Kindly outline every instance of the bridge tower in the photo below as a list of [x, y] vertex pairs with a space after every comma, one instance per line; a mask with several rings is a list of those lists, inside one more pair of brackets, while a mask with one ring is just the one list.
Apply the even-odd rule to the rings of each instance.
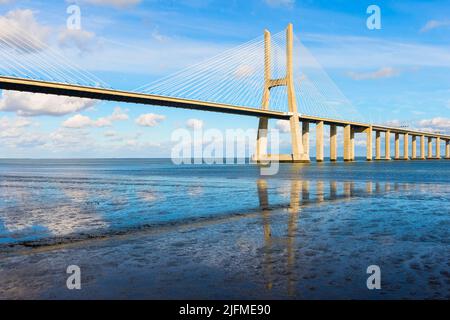
[[299, 116], [296, 99], [294, 82], [293, 67], [293, 25], [289, 23], [286, 33], [286, 74], [285, 78], [277, 79], [272, 79], [271, 72], [271, 35], [269, 31], [265, 30], [264, 40], [265, 42], [265, 57], [264, 66], [265, 78], [262, 106], [262, 110], [269, 110], [270, 102], [270, 90], [273, 88], [283, 86], [287, 87], [287, 95], [289, 112], [289, 116], [292, 150], [292, 155], [268, 155], [267, 142], [268, 118], [261, 117], [259, 121], [256, 150], [253, 160], [259, 162], [271, 160], [277, 160], [281, 162], [310, 162], [309, 153], [304, 151], [301, 135]]

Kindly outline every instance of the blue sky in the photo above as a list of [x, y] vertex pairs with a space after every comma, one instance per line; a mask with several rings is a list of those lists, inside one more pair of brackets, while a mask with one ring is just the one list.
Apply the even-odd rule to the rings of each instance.
[[[146, 1], [128, 0], [30, 1], [0, 0], [0, 24], [15, 21], [28, 27], [32, 33], [59, 51], [71, 60], [117, 89], [133, 89], [218, 54], [225, 50], [260, 36], [265, 28], [275, 31], [283, 30], [289, 22], [294, 23], [296, 35], [308, 48], [366, 121], [381, 123], [404, 123], [423, 128], [433, 127], [446, 132], [450, 126], [450, 1], [370, 1], [232, 0], [228, 1], [210, 0], [152, 0]], [[258, 119], [205, 112], [103, 102], [91, 103], [75, 103], [63, 98], [31, 98], [4, 92], [0, 104], [0, 151], [3, 157], [170, 157], [170, 136], [174, 129], [188, 127], [193, 123], [202, 122], [205, 129], [256, 128]], [[67, 6], [77, 4], [81, 10], [82, 29], [78, 35], [66, 34]], [[381, 8], [382, 30], [370, 30], [366, 27], [367, 7], [375, 3]], [[55, 106], [67, 106], [56, 114], [50, 110]]]

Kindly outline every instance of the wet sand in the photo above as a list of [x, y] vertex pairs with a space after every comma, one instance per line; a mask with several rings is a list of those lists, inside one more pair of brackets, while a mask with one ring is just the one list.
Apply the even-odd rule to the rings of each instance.
[[[427, 212], [428, 205], [448, 199], [443, 193], [430, 197], [426, 187], [422, 187], [422, 199], [407, 200], [418, 190], [414, 188], [386, 191], [386, 185], [380, 185], [383, 192], [366, 194], [360, 189], [351, 198], [329, 199], [329, 194], [320, 195], [308, 193], [309, 205], [273, 209], [263, 203], [260, 211], [159, 228], [150, 228], [125, 234], [52, 246], [45, 245], [34, 248], [16, 248], [14, 253], [4, 252], [1, 257], [0, 277], [2, 281], [0, 288], [0, 298], [65, 299], [106, 298], [159, 299], [415, 299], [429, 298], [444, 299], [450, 298], [450, 275], [449, 242], [440, 240], [442, 235], [448, 235], [448, 212], [436, 213], [431, 218]], [[72, 291], [66, 288], [66, 267], [73, 264], [80, 266], [82, 273], [82, 290]], [[382, 272], [382, 290], [371, 291], [366, 288], [366, 268], [370, 265], [379, 265]]]

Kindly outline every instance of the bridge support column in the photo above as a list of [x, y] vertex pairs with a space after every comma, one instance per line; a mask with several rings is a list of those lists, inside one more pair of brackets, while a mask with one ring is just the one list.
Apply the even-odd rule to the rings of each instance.
[[400, 150], [399, 137], [399, 133], [395, 133], [395, 158], [393, 159], [398, 160], [400, 159], [400, 155], [399, 150]]
[[373, 157], [373, 153], [372, 138], [373, 134], [372, 133], [372, 127], [370, 126], [371, 127], [367, 128], [364, 130], [366, 134], [366, 160], [368, 161], [372, 161]]
[[256, 152], [255, 161], [259, 161], [267, 156], [268, 151], [267, 146], [267, 138], [268, 122], [268, 118], [259, 118], [259, 123], [257, 137]]
[[425, 155], [425, 136], [421, 135], [423, 136], [420, 136], [420, 148], [421, 146], [420, 155], [420, 159], [423, 160], [424, 160], [426, 156]]
[[432, 143], [432, 137], [428, 137], [428, 158], [431, 159], [433, 158]]
[[300, 132], [299, 115], [295, 112], [294, 115], [290, 117], [291, 140], [292, 146], [292, 160], [295, 162], [309, 162], [309, 155], [307, 159], [304, 153], [302, 144], [300, 138]]
[[352, 126], [350, 131], [351, 153], [351, 160], [354, 161], [355, 159], [355, 130]]
[[446, 141], [446, 148], [445, 155], [445, 159], [450, 159], [450, 140], [446, 140], [445, 143]]
[[352, 158], [353, 153], [352, 150], [353, 145], [352, 142], [352, 129], [351, 125], [348, 124], [344, 126], [344, 161], [350, 161], [354, 160]]
[[302, 140], [304, 151], [309, 157], [310, 152], [309, 133], [309, 122], [303, 121], [302, 124]]
[[323, 162], [324, 158], [324, 123], [323, 121], [319, 121], [316, 125], [316, 161], [321, 162]]
[[440, 137], [436, 137], [436, 158], [440, 159], [441, 157], [441, 150]]
[[404, 135], [404, 144], [403, 159], [405, 160], [409, 160], [409, 135], [410, 134], [406, 133]]
[[412, 135], [412, 158], [414, 161], [417, 157], [417, 145], [416, 136], [414, 135]]
[[376, 160], [381, 160], [381, 133], [380, 131], [376, 131]]
[[388, 129], [385, 133], [385, 160], [391, 160], [390, 149], [390, 132]]
[[330, 125], [330, 161], [337, 161], [337, 126], [335, 125]]

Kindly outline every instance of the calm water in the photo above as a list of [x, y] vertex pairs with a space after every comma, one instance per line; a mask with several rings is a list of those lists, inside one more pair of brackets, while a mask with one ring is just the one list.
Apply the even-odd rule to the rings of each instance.
[[[450, 298], [450, 161], [434, 161], [329, 163], [302, 165], [282, 164], [277, 176], [261, 177], [257, 165], [174, 166], [169, 160], [122, 160], [0, 160], [0, 298], [264, 298], [304, 298], [308, 299], [351, 298], [376, 299], [401, 298]], [[82, 291], [69, 291], [66, 287], [66, 267], [74, 263], [82, 268]], [[368, 265], [378, 265], [381, 269], [382, 290], [367, 290]]]

